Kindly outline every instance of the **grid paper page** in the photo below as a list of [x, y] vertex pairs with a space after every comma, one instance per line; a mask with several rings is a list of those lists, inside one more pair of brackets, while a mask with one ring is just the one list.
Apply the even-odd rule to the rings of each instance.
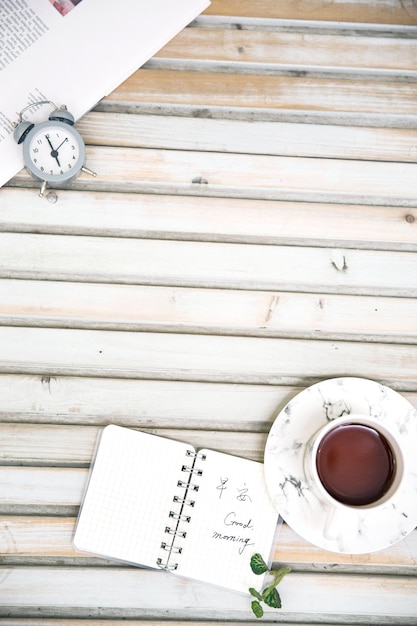
[[101, 438], [87, 490], [78, 521], [74, 541], [75, 549], [150, 567], [156, 567], [162, 541], [173, 540], [164, 530], [170, 525], [169, 511], [179, 512], [180, 507], [173, 502], [173, 498], [178, 492], [177, 481], [183, 479], [181, 468], [186, 461], [186, 451], [192, 447], [186, 444], [137, 431], [112, 425], [105, 428]]
[[251, 586], [258, 589], [263, 581], [262, 576], [257, 576], [252, 573], [250, 567], [250, 557], [258, 551], [266, 561], [269, 559], [274, 542], [278, 519], [278, 514], [273, 506], [265, 484], [263, 464], [221, 453], [208, 450], [200, 450], [199, 455], [207, 455], [205, 460], [197, 460], [197, 464], [203, 471], [202, 477], [197, 479], [200, 484], [197, 498], [191, 514], [191, 520], [184, 543], [177, 573], [183, 576], [246, 593]]

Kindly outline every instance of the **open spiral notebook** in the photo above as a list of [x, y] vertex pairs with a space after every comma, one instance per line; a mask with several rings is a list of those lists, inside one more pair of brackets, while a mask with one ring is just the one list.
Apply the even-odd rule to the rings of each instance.
[[264, 480], [263, 464], [211, 450], [196, 451], [188, 444], [110, 424], [102, 432], [75, 531], [74, 546], [77, 550], [124, 561], [137, 565], [168, 570], [178, 575], [247, 593], [249, 586], [259, 587], [263, 581], [250, 570], [250, 557], [259, 551], [267, 561], [275, 542], [278, 515], [270, 499]]

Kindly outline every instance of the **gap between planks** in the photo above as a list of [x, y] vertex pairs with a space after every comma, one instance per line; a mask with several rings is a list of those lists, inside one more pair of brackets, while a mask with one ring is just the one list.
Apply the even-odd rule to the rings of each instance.
[[305, 110], [274, 108], [266, 106], [261, 108], [245, 106], [235, 106], [231, 104], [226, 107], [214, 105], [210, 106], [176, 103], [136, 102], [120, 99], [116, 101], [104, 99], [93, 108], [93, 112], [110, 113], [120, 113], [132, 115], [172, 116], [205, 119], [237, 120], [248, 122], [264, 122], [308, 124], [319, 124], [339, 126], [394, 128], [415, 130], [417, 120], [417, 115], [410, 114], [405, 116], [391, 111], [379, 112], [364, 112]]

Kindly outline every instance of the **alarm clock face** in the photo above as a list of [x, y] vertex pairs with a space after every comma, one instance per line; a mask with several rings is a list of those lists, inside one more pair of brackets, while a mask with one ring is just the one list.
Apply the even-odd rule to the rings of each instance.
[[79, 133], [71, 126], [65, 123], [53, 121], [47, 121], [37, 125], [30, 131], [23, 144], [23, 156], [25, 164], [35, 177], [50, 184], [61, 184], [70, 181], [78, 175], [85, 161], [85, 145]]

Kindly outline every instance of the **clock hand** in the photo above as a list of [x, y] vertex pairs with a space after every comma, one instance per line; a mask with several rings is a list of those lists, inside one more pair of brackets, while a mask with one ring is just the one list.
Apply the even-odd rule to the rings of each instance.
[[61, 143], [56, 150], [57, 152], [63, 144], [64, 143], [67, 141], [68, 141], [68, 137], [66, 137]]
[[48, 142], [51, 149], [51, 151], [55, 151], [54, 150], [53, 146], [48, 135], [45, 135], [45, 137], [47, 141]]
[[58, 151], [54, 149], [52, 144], [48, 135], [45, 135], [51, 149], [51, 156], [56, 159], [58, 166], [61, 167], [60, 162], [58, 158]]

